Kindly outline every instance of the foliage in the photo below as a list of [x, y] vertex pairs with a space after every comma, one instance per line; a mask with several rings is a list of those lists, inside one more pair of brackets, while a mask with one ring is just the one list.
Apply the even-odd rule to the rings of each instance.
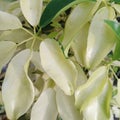
[[[23, 119], [26, 120], [30, 119], [31, 120], [113, 120], [113, 116], [114, 114], [120, 117], [113, 108], [120, 107], [120, 80], [118, 75], [120, 64], [120, 25], [116, 19], [120, 14], [120, 6], [119, 1], [115, 0], [63, 0], [18, 0], [20, 1], [12, 0], [0, 0], [0, 70], [2, 74], [3, 68], [7, 66], [5, 75], [2, 86], [2, 94], [1, 96], [3, 101], [0, 101], [0, 105], [4, 105], [8, 119], [13, 120]], [[115, 81], [118, 83], [114, 85]]]

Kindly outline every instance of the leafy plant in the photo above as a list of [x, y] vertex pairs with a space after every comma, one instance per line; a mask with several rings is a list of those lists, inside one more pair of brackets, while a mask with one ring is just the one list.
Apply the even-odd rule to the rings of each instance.
[[[7, 66], [5, 75], [2, 86], [2, 98], [1, 105], [4, 105], [8, 119], [13, 120], [21, 119], [28, 120], [26, 119], [35, 120], [112, 120], [114, 115], [120, 117], [117, 113], [114, 108], [117, 107], [117, 111], [119, 111], [120, 103], [120, 80], [118, 75], [120, 64], [120, 53], [119, 55], [120, 47], [120, 25], [116, 19], [120, 13], [120, 6], [119, 1], [115, 0], [50, 0], [30, 0], [11, 1], [0, 0], [0, 5], [5, 5], [5, 8], [1, 7], [0, 16], [0, 70], [3, 71], [3, 68]], [[117, 81], [117, 84], [113, 84]]]

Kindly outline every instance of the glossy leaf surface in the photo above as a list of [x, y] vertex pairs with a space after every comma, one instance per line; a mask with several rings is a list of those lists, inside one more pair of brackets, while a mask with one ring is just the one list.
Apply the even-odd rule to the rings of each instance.
[[75, 100], [74, 101], [74, 96], [69, 96], [65, 95], [63, 91], [59, 89], [57, 89], [56, 92], [56, 96], [57, 106], [59, 114], [63, 120], [69, 120], [67, 119], [72, 120], [80, 120], [81, 119], [82, 120], [82, 116], [80, 116], [80, 114], [79, 109], [78, 111], [74, 104]]
[[90, 101], [100, 93], [103, 88], [105, 83], [107, 79], [107, 68], [103, 66], [99, 68], [95, 71], [94, 71], [86, 83], [80, 86], [75, 92], [75, 104], [77, 108], [81, 109], [81, 108], [84, 104], [85, 103], [89, 102]]
[[114, 19], [115, 15], [115, 13], [113, 9], [114, 8], [108, 7], [104, 7], [97, 11], [97, 12], [93, 18], [93, 19], [90, 26], [88, 37], [87, 43], [86, 60], [86, 66], [89, 68], [93, 68], [97, 66], [112, 49], [115, 43], [116, 39], [116, 37], [112, 30], [104, 23], [104, 20], [107, 19], [111, 20]]
[[14, 42], [6, 41], [0, 41], [0, 72], [2, 68], [2, 67], [8, 63], [14, 54], [17, 47], [15, 43]]
[[110, 103], [112, 95], [112, 86], [110, 82], [111, 81], [107, 81], [104, 86], [100, 93], [94, 98], [93, 99], [91, 103], [90, 101], [90, 103], [83, 111], [83, 115], [86, 120], [110, 120]]
[[94, 0], [59, 0], [55, 1], [57, 0], [52, 0], [47, 6], [44, 11], [41, 18], [40, 22], [40, 26], [43, 27], [50, 23], [53, 18], [55, 18], [55, 16], [59, 14], [60, 12], [61, 14], [61, 11], [65, 10], [70, 7], [74, 5], [75, 4], [76, 4], [86, 1], [96, 1]]
[[49, 88], [44, 91], [42, 93], [35, 104], [34, 105], [32, 109], [31, 116], [31, 120], [56, 120], [58, 112], [57, 111], [56, 100], [55, 96], [56, 98], [55, 94], [56, 95], [54, 90], [50, 88]]
[[17, 54], [12, 60], [9, 64], [4, 81], [2, 87], [2, 94], [3, 100], [5, 107], [7, 115], [8, 118], [12, 120], [16, 120], [17, 119], [22, 115], [27, 112], [27, 111], [30, 107], [34, 99], [34, 89], [33, 85], [28, 76], [27, 74], [26, 76], [26, 70], [24, 70], [24, 67], [27, 62], [28, 62], [30, 55], [30, 50], [27, 49]]
[[15, 16], [11, 14], [1, 11], [0, 12], [0, 30], [6, 30], [17, 29], [22, 27], [22, 25], [18, 18]]
[[73, 63], [73, 62], [68, 59], [66, 59], [60, 47], [58, 42], [54, 40], [48, 39], [47, 39], [43, 41], [40, 46], [40, 55], [41, 63], [43, 68], [46, 72], [54, 81], [67, 95], [72, 95], [74, 93], [74, 89], [77, 75], [77, 72]]
[[42, 10], [42, 8], [43, 0], [20, 0], [20, 3], [23, 14], [29, 23], [33, 26], [37, 26], [39, 22], [41, 16]]

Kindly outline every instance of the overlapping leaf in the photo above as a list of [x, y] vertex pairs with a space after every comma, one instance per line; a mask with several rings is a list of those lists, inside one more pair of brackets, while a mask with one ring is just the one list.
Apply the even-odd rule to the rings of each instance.
[[50, 88], [49, 88], [44, 91], [42, 93], [35, 104], [34, 105], [32, 109], [31, 116], [31, 120], [56, 120], [58, 112], [57, 110], [56, 101], [55, 95], [56, 95], [54, 90]]
[[75, 104], [78, 108], [82, 109], [80, 108], [85, 104], [83, 103], [88, 103], [90, 101], [100, 93], [103, 88], [105, 83], [106, 83], [107, 77], [107, 68], [104, 66], [103, 66], [99, 68], [94, 72], [92, 74], [86, 83], [79, 87], [75, 92]]
[[40, 55], [41, 63], [43, 68], [46, 72], [55, 82], [67, 95], [72, 95], [74, 93], [74, 89], [77, 75], [77, 72], [73, 63], [73, 62], [68, 59], [66, 59], [57, 41], [49, 39], [47, 39], [43, 41], [40, 46]]
[[102, 8], [98, 11], [97, 12], [94, 17], [91, 23], [89, 31], [87, 43], [86, 58], [86, 66], [89, 68], [93, 68], [99, 64], [100, 64], [101, 60], [103, 60], [106, 55], [111, 51], [115, 43], [116, 37], [112, 30], [104, 23], [105, 18], [106, 19], [110, 19], [110, 20], [114, 19], [115, 15], [115, 13], [113, 9], [114, 8], [108, 7], [104, 7]]
[[23, 14], [29, 23], [33, 26], [37, 26], [39, 22], [41, 16], [42, 10], [42, 8], [43, 0], [20, 0], [20, 3]]
[[17, 46], [16, 45], [14, 42], [6, 41], [0, 41], [0, 72], [2, 68], [2, 67], [8, 63], [14, 54]]
[[4, 30], [17, 29], [22, 27], [22, 24], [21, 23], [17, 17], [8, 13], [1, 11], [0, 12], [0, 30]]
[[7, 115], [8, 118], [12, 120], [16, 120], [17, 119], [27, 111], [30, 107], [34, 99], [34, 89], [33, 85], [28, 76], [26, 73], [27, 70], [27, 66], [24, 71], [24, 65], [25, 65], [27, 61], [27, 65], [30, 55], [30, 50], [26, 49], [28, 50], [24, 50], [16, 55], [9, 64], [4, 81], [2, 87], [2, 94], [3, 100], [5, 107]]

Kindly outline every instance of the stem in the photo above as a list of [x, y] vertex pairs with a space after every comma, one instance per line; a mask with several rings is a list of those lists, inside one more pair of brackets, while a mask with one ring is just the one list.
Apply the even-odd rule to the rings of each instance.
[[16, 45], [19, 46], [33, 39], [33, 37], [31, 37], [23, 41]]
[[29, 34], [33, 36], [34, 36], [34, 34], [28, 30], [23, 27], [20, 29], [22, 29]]

